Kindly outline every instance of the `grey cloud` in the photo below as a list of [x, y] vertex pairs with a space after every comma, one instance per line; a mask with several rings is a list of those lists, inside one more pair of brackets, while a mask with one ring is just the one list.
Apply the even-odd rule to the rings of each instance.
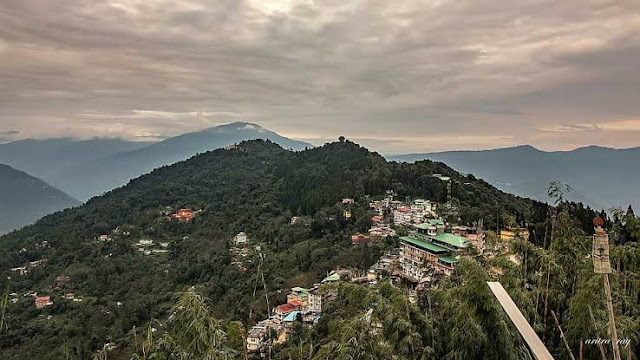
[[[568, 131], [540, 132], [561, 124], [592, 124], [640, 117], [636, 93], [640, 90], [640, 76], [633, 66], [640, 61], [640, 4], [636, 1], [482, 1], [358, 0], [354, 1], [232, 0], [206, 2], [185, 0], [105, 1], [4, 0], [0, 5], [0, 84], [0, 126], [17, 129], [32, 136], [80, 136], [163, 137], [235, 120], [230, 113], [293, 137], [332, 138], [342, 134], [352, 138], [388, 140], [370, 144], [399, 152], [410, 145], [395, 138], [459, 135], [461, 139], [490, 139], [498, 135], [515, 142], [563, 146], [567, 141], [589, 144], [592, 137], [574, 138]], [[137, 111], [182, 114], [142, 118], [131, 115]], [[604, 130], [602, 141], [612, 142], [614, 130]], [[484, 144], [470, 140], [471, 147], [492, 147], [491, 141]]]

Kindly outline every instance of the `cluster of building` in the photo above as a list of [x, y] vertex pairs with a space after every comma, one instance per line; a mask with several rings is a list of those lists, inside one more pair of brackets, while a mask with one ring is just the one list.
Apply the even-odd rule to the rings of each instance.
[[430, 219], [436, 218], [436, 203], [433, 203], [428, 200], [420, 199], [416, 199], [410, 204], [403, 204], [394, 208], [393, 209], [393, 216], [394, 224], [399, 225], [406, 225], [419, 224]]
[[[36, 309], [40, 309], [48, 307], [53, 306], [54, 302], [51, 296], [37, 296], [37, 293], [27, 294], [34, 297], [34, 302]], [[74, 302], [82, 302], [82, 297], [76, 297], [73, 292], [66, 292], [63, 297], [66, 300]], [[13, 303], [17, 302], [17, 298], [12, 300]]]
[[164, 254], [169, 252], [169, 248], [170, 244], [169, 242], [160, 242], [156, 243], [150, 239], [140, 239], [135, 245], [140, 253], [146, 256], [154, 254]]
[[28, 262], [25, 266], [12, 268], [11, 271], [18, 273], [19, 276], [27, 275], [29, 271], [29, 269], [37, 267], [41, 265], [42, 265], [45, 260], [35, 260], [37, 261], [32, 261]]
[[377, 242], [389, 236], [395, 236], [396, 234], [395, 230], [391, 226], [385, 219], [384, 215], [376, 215], [372, 217], [372, 227], [369, 229], [367, 234], [355, 233], [357, 234], [352, 235], [352, 244], [356, 245], [364, 243]]
[[[287, 296], [287, 302], [276, 307], [270, 317], [255, 324], [249, 331], [246, 345], [249, 352], [259, 352], [274, 344], [280, 344], [286, 342], [292, 331], [294, 322], [299, 321], [305, 326], [311, 327], [317, 323], [322, 313], [322, 304], [327, 294], [322, 294], [319, 289], [320, 284], [315, 284], [312, 288], [308, 289], [300, 287], [293, 287]], [[322, 282], [338, 281], [341, 278], [332, 274]]]
[[122, 228], [118, 226], [112, 232], [111, 230], [111, 234], [103, 234], [96, 237], [96, 240], [100, 242], [107, 242], [112, 241], [114, 236], [123, 237], [127, 237], [131, 234], [129, 230], [125, 229]]
[[369, 203], [370, 208], [378, 213], [380, 216], [391, 215], [393, 220], [393, 224], [408, 226], [415, 224], [419, 224], [430, 219], [437, 218], [436, 210], [437, 208], [437, 203], [422, 199], [416, 199], [412, 202], [406, 203], [398, 200], [394, 200], [395, 195], [392, 191], [388, 191], [386, 197], [382, 200], [373, 201]]
[[400, 255], [402, 266], [402, 272], [405, 277], [413, 281], [420, 282], [427, 280], [429, 273], [447, 275], [452, 273], [457, 262], [459, 254], [468, 247], [473, 246], [481, 253], [484, 249], [484, 234], [476, 228], [468, 227], [453, 227], [451, 233], [445, 232], [445, 223], [439, 219], [432, 219], [426, 222], [414, 225], [409, 235], [400, 238]]

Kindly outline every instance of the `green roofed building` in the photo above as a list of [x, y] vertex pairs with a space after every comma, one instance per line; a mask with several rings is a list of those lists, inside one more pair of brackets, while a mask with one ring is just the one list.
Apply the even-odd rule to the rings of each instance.
[[469, 246], [469, 241], [463, 237], [455, 235], [448, 233], [444, 233], [436, 235], [427, 235], [417, 234], [419, 238], [424, 240], [438, 245], [449, 249], [455, 251], [463, 249]]
[[439, 219], [431, 219], [426, 222], [414, 225], [414, 227], [417, 231], [417, 233], [425, 235], [436, 235], [444, 233], [445, 227], [443, 220]]
[[[412, 236], [400, 237], [401, 256], [403, 265], [403, 274], [413, 281], [420, 281], [425, 276], [426, 264], [430, 264], [435, 272], [450, 275], [453, 271], [455, 265], [458, 261], [455, 257], [457, 252], [465, 248], [469, 245], [468, 241], [462, 237], [447, 233], [442, 233], [435, 235], [430, 235], [417, 233]], [[435, 220], [433, 224], [439, 224]]]
[[333, 271], [325, 278], [320, 282], [325, 283], [329, 283], [336, 282], [340, 281], [340, 275], [334, 271]]

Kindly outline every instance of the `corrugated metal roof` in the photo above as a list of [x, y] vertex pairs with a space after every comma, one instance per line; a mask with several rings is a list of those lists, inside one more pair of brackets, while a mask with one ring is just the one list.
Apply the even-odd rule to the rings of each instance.
[[462, 237], [448, 233], [442, 233], [444, 234], [432, 235], [422, 234], [420, 235], [425, 236], [431, 239], [436, 240], [454, 247], [461, 248], [466, 248], [469, 244], [468, 240]]
[[448, 250], [442, 247], [435, 244], [411, 237], [406, 236], [404, 237], [400, 237], [400, 240], [406, 242], [424, 249], [430, 252], [435, 253], [447, 252]]
[[455, 257], [447, 256], [439, 256], [438, 259], [440, 261], [442, 261], [449, 264], [454, 264], [458, 262], [458, 261]]

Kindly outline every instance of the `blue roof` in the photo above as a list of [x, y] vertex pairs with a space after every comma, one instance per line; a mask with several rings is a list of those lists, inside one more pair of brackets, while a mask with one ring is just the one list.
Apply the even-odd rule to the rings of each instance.
[[286, 316], [283, 321], [286, 322], [293, 322], [296, 318], [299, 313], [300, 315], [300, 311], [293, 311]]

